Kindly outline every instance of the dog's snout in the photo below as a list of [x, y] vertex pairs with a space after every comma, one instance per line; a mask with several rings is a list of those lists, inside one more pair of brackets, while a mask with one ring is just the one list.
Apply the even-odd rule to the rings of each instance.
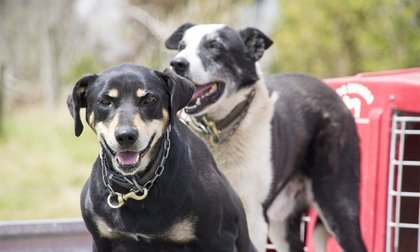
[[121, 127], [123, 128], [118, 128], [115, 132], [115, 137], [117, 141], [120, 145], [124, 147], [128, 147], [134, 144], [136, 141], [138, 137], [138, 132], [135, 128]]
[[184, 58], [174, 58], [170, 63], [174, 70], [177, 74], [181, 74], [185, 73], [188, 69], [189, 65], [189, 62]]

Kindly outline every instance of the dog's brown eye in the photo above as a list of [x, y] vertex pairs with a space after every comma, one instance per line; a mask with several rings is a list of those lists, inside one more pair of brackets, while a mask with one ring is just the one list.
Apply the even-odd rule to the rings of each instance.
[[112, 100], [108, 98], [103, 98], [99, 100], [99, 103], [103, 105], [108, 106], [112, 104]]
[[148, 97], [143, 101], [147, 104], [151, 104], [155, 102], [156, 102], [156, 98], [150, 96]]

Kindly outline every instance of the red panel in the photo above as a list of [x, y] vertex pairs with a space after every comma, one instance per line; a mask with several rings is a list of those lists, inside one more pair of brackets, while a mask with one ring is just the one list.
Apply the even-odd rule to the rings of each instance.
[[[342, 98], [354, 115], [357, 123], [359, 135], [361, 142], [361, 218], [362, 232], [368, 251], [385, 251], [387, 197], [390, 135], [391, 117], [394, 110], [414, 112], [420, 112], [420, 68], [407, 69], [369, 73], [363, 73], [348, 77], [329, 79], [325, 80]], [[308, 225], [307, 232], [307, 241], [308, 251], [315, 251], [312, 238], [316, 214], [311, 211], [311, 220]], [[337, 252], [341, 251], [335, 241], [327, 241], [327, 252]]]

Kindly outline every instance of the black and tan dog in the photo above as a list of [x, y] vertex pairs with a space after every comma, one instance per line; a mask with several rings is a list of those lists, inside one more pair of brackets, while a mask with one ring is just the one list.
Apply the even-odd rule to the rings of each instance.
[[225, 25], [196, 25], [187, 23], [178, 28], [166, 41], [166, 48], [179, 50], [170, 64], [177, 73], [193, 82], [197, 86], [191, 102], [185, 108], [186, 119], [192, 129], [208, 142], [219, 168], [227, 177], [242, 199], [247, 216], [251, 239], [259, 251], [264, 251], [267, 233], [279, 251], [303, 252], [303, 245], [299, 238], [301, 216], [309, 206], [316, 208], [327, 228], [337, 239], [346, 252], [366, 251], [362, 238], [359, 221], [359, 142], [355, 124], [352, 115], [332, 89], [315, 78], [298, 74], [272, 75], [262, 79], [256, 64], [273, 41], [255, 27], [237, 30]]
[[186, 80], [169, 71], [163, 73], [132, 64], [123, 64], [100, 73], [84, 77], [77, 82], [67, 103], [75, 122], [75, 133], [77, 137], [82, 133], [83, 127], [80, 116], [80, 108], [86, 108], [86, 120], [97, 135], [101, 146], [101, 152], [93, 166], [92, 172], [83, 189], [81, 197], [82, 216], [94, 240], [93, 251], [227, 251], [254, 251], [248, 236], [246, 220], [241, 202], [225, 178], [218, 170], [207, 146], [177, 119], [176, 112], [188, 103], [194, 90], [194, 86]]

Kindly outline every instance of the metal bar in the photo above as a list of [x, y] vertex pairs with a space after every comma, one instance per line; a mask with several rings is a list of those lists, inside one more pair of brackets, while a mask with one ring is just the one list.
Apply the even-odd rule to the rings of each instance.
[[413, 166], [420, 166], [420, 161], [404, 160], [394, 160], [396, 159], [392, 160], [391, 164], [394, 165]]
[[[408, 135], [420, 135], [420, 130], [406, 130], [405, 134]], [[395, 133], [398, 134], [402, 134], [402, 131], [400, 130], [395, 130]]]
[[398, 122], [420, 122], [420, 117], [416, 116], [400, 116], [396, 115], [394, 116], [396, 117], [392, 118]]
[[[393, 212], [393, 198], [391, 194], [390, 193], [388, 194], [387, 207], [387, 221], [386, 244], [386, 252], [391, 252], [392, 240], [392, 226], [389, 224], [392, 222]], [[396, 117], [398, 117], [394, 114], [392, 121], [391, 137], [390, 150], [390, 160], [394, 160], [395, 159], [396, 143], [397, 139], [396, 138], [396, 134], [393, 132], [396, 130], [397, 126], [397, 122]], [[393, 191], [394, 177], [395, 170], [395, 166], [390, 162], [389, 168], [388, 173], [389, 171], [388, 178], [388, 192]]]
[[420, 228], [420, 224], [408, 223], [396, 223], [392, 222], [388, 224], [391, 225], [389, 226], [400, 228], [419, 229]]
[[420, 198], [420, 192], [398, 192], [393, 190], [390, 192], [389, 193], [393, 196], [409, 197], [413, 197]]
[[[417, 231], [417, 251], [420, 251], [420, 229], [418, 230]], [[419, 207], [418, 220], [419, 225], [420, 223], [420, 200], [419, 202]], [[419, 186], [419, 191], [420, 189], [420, 184]]]
[[[400, 222], [401, 206], [401, 197], [397, 195], [396, 200], [396, 220], [395, 222], [397, 226], [396, 227], [394, 237], [394, 247], [397, 252], [399, 245], [399, 240], [400, 230], [399, 226]], [[398, 155], [399, 159], [403, 159], [404, 155], [405, 147], [405, 134], [403, 133], [399, 135], [399, 146]], [[403, 165], [399, 164], [397, 169], [397, 189], [396, 191], [400, 193], [401, 192], [403, 176]], [[406, 129], [406, 121], [401, 121], [401, 129], [404, 133]]]

